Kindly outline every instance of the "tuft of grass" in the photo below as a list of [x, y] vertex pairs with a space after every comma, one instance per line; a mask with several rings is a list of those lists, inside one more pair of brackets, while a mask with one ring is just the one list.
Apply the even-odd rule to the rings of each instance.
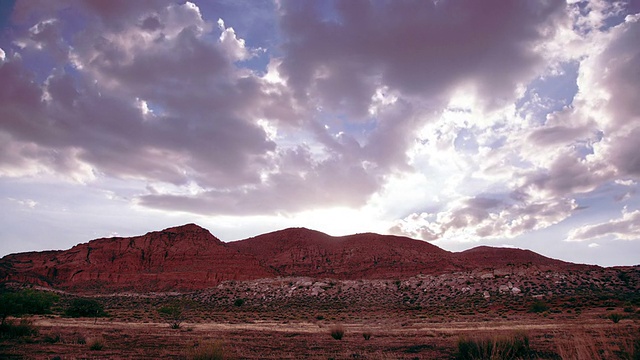
[[515, 333], [510, 335], [481, 338], [473, 338], [461, 337], [458, 342], [458, 350], [457, 359], [464, 360], [469, 360], [492, 359], [490, 360], [516, 359], [526, 357], [530, 352], [528, 336], [522, 333]]
[[89, 349], [92, 351], [99, 351], [103, 349], [105, 345], [104, 343], [104, 339], [103, 339], [99, 337], [98, 338], [94, 338], [87, 341], [88, 346], [89, 344]]
[[209, 342], [199, 345], [195, 346], [194, 348], [190, 349], [187, 355], [187, 359], [194, 360], [222, 360], [231, 358], [225, 353], [224, 344], [220, 341], [213, 342]]
[[345, 330], [343, 326], [341, 325], [335, 325], [330, 328], [330, 333], [331, 337], [337, 340], [341, 340], [344, 336], [345, 334]]
[[364, 331], [366, 332], [362, 332], [364, 333], [362, 334], [365, 340], [369, 340], [371, 338], [372, 334], [372, 333], [368, 331]]
[[612, 313], [607, 316], [608, 320], [609, 318], [613, 323], [617, 323], [624, 318], [624, 315], [617, 313]]

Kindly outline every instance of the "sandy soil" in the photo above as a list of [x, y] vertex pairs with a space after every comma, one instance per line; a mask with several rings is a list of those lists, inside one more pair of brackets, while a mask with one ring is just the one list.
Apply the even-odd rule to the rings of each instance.
[[[15, 359], [188, 359], [200, 348], [213, 344], [221, 347], [228, 358], [246, 359], [455, 359], [457, 343], [461, 336], [474, 337], [506, 336], [519, 332], [527, 335], [538, 359], [560, 359], [559, 348], [582, 341], [605, 348], [612, 354], [625, 345], [623, 339], [640, 334], [640, 324], [637, 319], [626, 319], [616, 324], [602, 317], [602, 313], [594, 312], [575, 317], [549, 319], [538, 314], [531, 314], [515, 320], [431, 322], [423, 319], [390, 317], [372, 321], [353, 321], [339, 324], [346, 330], [343, 340], [335, 340], [330, 335], [330, 329], [336, 323], [329, 320], [307, 321], [286, 321], [264, 320], [244, 322], [212, 322], [182, 323], [180, 329], [171, 329], [167, 323], [147, 320], [137, 321], [124, 321], [116, 316], [102, 319], [73, 319], [54, 316], [29, 318], [39, 330], [39, 334], [31, 339], [19, 339], [5, 340], [0, 343], [0, 358]], [[92, 350], [91, 346], [97, 340], [104, 344], [100, 350]], [[364, 340], [364, 332], [373, 334], [370, 340]]]

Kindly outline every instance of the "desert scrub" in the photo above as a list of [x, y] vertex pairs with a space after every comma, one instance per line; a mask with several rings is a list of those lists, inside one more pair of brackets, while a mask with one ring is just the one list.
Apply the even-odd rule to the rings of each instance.
[[97, 338], [89, 339], [87, 342], [91, 351], [98, 351], [103, 349], [105, 345], [104, 341], [105, 340], [100, 337]]
[[372, 334], [370, 331], [366, 331], [362, 333], [363, 336], [365, 340], [369, 340], [371, 338]]
[[341, 340], [344, 336], [345, 334], [345, 330], [343, 326], [341, 325], [335, 325], [330, 328], [330, 333], [331, 337], [337, 340]]
[[96, 300], [83, 298], [78, 298], [71, 301], [65, 312], [66, 317], [67, 316], [76, 318], [81, 317], [102, 317], [107, 316], [107, 313], [105, 312], [102, 304]]
[[225, 351], [224, 344], [220, 341], [213, 342], [206, 342], [195, 346], [187, 352], [187, 359], [194, 360], [218, 360], [229, 359], [230, 357]]
[[34, 326], [33, 326], [32, 322], [25, 319], [21, 319], [17, 324], [13, 321], [7, 320], [3, 322], [0, 326], [0, 339], [5, 338], [11, 339], [16, 338], [26, 338], [38, 335], [38, 329]]
[[609, 318], [613, 323], [617, 323], [624, 318], [624, 315], [617, 313], [612, 313], [607, 316], [608, 320]]
[[529, 308], [529, 312], [537, 313], [541, 313], [546, 311], [549, 310], [549, 306], [545, 303], [542, 301], [534, 301]]
[[458, 342], [458, 350], [457, 359], [464, 360], [473, 360], [488, 359], [495, 360], [518, 359], [526, 357], [530, 352], [528, 335], [520, 333], [515, 333], [510, 335], [479, 338], [473, 338], [461, 337]]
[[158, 311], [162, 317], [164, 317], [171, 329], [179, 329], [181, 325], [185, 318], [184, 314], [184, 310], [182, 305], [178, 303], [173, 303], [173, 304], [161, 307]]
[[18, 317], [27, 314], [50, 314], [52, 305], [60, 299], [57, 295], [47, 292], [28, 290], [22, 290], [17, 292], [5, 291], [0, 292], [0, 316], [1, 320], [0, 325], [4, 325], [5, 321], [8, 316]]

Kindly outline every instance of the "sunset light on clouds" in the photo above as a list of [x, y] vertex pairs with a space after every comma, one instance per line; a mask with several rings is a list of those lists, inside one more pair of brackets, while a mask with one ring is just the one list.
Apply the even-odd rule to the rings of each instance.
[[288, 227], [307, 227], [335, 235], [369, 232], [410, 236], [454, 252], [480, 245], [520, 247], [566, 261], [607, 265], [639, 265], [640, 261], [640, 1], [510, 1], [498, 0], [378, 1], [239, 1], [19, 0], [0, 3], [0, 256], [15, 252], [66, 248], [99, 237], [130, 236], [194, 221], [226, 242]]

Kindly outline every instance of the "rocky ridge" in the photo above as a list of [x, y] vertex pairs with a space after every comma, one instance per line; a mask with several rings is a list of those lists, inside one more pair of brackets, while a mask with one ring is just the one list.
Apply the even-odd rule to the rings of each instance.
[[[567, 273], [571, 271], [582, 272], [601, 268], [593, 266], [574, 264], [548, 258], [527, 250], [481, 247], [458, 253], [448, 252], [426, 242], [403, 237], [367, 233], [338, 237], [302, 228], [291, 228], [229, 243], [222, 242], [206, 230], [193, 223], [129, 238], [120, 237], [99, 239], [75, 246], [68, 250], [12, 254], [0, 259], [0, 283], [27, 283], [69, 291], [101, 293], [122, 292], [193, 291], [213, 288], [231, 281], [263, 281], [276, 284], [283, 278], [327, 279], [312, 287], [311, 292], [319, 295], [328, 291], [322, 284], [328, 281], [360, 281], [421, 279], [422, 286], [427, 283], [440, 284], [435, 279], [443, 279], [453, 275], [464, 278], [471, 283], [458, 290], [463, 293], [491, 291], [472, 284], [506, 276], [523, 278], [546, 272]], [[496, 291], [515, 293], [524, 291], [515, 279]]]
[[0, 259], [0, 279], [4, 282], [23, 282], [67, 290], [88, 292], [121, 291], [180, 291], [200, 289], [214, 286], [225, 280], [245, 280], [273, 276], [274, 274], [263, 267], [251, 255], [243, 254], [229, 247], [206, 230], [194, 224], [185, 225], [130, 238], [115, 237], [94, 240], [84, 244], [79, 244], [68, 250], [12, 254]]

